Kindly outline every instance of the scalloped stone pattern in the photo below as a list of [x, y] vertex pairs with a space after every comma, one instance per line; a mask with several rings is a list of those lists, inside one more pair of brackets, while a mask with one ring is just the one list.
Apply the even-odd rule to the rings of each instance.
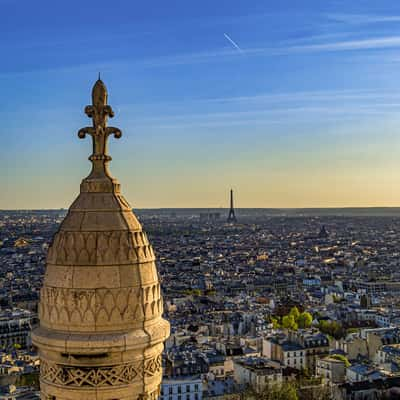
[[60, 231], [55, 235], [52, 246], [50, 247], [47, 260], [49, 264], [66, 265], [95, 265], [126, 264], [148, 262], [155, 261], [155, 255], [145, 233], [138, 231], [134, 232], [128, 231], [100, 232], [78, 232]]
[[159, 284], [139, 288], [99, 289], [72, 289], [49, 287], [41, 288], [41, 301], [39, 309], [39, 314], [43, 327], [52, 328], [56, 327], [61, 330], [72, 331], [102, 331], [106, 326], [109, 331], [121, 329], [122, 325], [126, 329], [139, 326], [144, 322], [158, 317], [163, 311], [163, 307]]

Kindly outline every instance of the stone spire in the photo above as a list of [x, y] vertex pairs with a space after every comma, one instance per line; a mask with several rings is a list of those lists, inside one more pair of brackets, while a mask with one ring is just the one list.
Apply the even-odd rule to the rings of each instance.
[[46, 270], [39, 307], [40, 326], [33, 332], [33, 342], [38, 348], [41, 361], [41, 399], [74, 400], [115, 400], [158, 399], [161, 380], [161, 356], [164, 340], [169, 336], [169, 323], [162, 318], [163, 306], [153, 250], [130, 206], [120, 193], [120, 184], [109, 174], [108, 165], [111, 159], [107, 150], [108, 136], [121, 137], [121, 131], [117, 128], [107, 126], [107, 120], [114, 116], [112, 109], [107, 103], [107, 90], [100, 78], [94, 85], [92, 93], [92, 105], [85, 107], [85, 112], [93, 121], [92, 126], [81, 129], [78, 134], [81, 139], [90, 134], [93, 140], [93, 152], [89, 159], [92, 163], [92, 169], [88, 177], [82, 181], [79, 195], [70, 208], [66, 217], [54, 237], [48, 253]]
[[93, 127], [85, 127], [79, 130], [78, 135], [81, 138], [85, 138], [86, 134], [91, 135], [93, 140], [93, 154], [88, 158], [92, 163], [92, 171], [88, 178], [89, 179], [98, 179], [111, 178], [108, 169], [108, 164], [111, 158], [108, 154], [108, 135], [109, 137], [112, 133], [116, 139], [122, 137], [122, 132], [117, 128], [107, 126], [107, 120], [114, 117], [114, 113], [111, 107], [107, 103], [108, 96], [106, 87], [102, 81], [98, 78], [92, 90], [92, 105], [85, 106], [85, 112], [88, 117], [92, 119], [93, 123]]

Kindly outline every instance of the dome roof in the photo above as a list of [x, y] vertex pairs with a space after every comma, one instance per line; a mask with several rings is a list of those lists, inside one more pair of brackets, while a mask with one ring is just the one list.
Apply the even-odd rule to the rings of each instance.
[[154, 252], [146, 235], [128, 203], [121, 194], [119, 182], [109, 174], [108, 165], [111, 159], [107, 152], [107, 138], [112, 134], [117, 138], [121, 137], [121, 131], [117, 128], [107, 126], [107, 119], [113, 116], [113, 111], [107, 103], [107, 91], [103, 82], [99, 80], [95, 83], [92, 93], [93, 104], [86, 107], [85, 112], [93, 121], [93, 126], [82, 128], [78, 134], [81, 139], [88, 134], [93, 138], [92, 170], [88, 177], [82, 180], [79, 195], [69, 209], [66, 217], [54, 237], [48, 252], [46, 270], [39, 307], [40, 326], [32, 334], [34, 344], [38, 346], [41, 358], [41, 390], [45, 397], [50, 395], [69, 400], [73, 389], [75, 398], [91, 398], [100, 390], [104, 390], [102, 399], [127, 398], [136, 399], [139, 394], [145, 393], [156, 400], [161, 380], [161, 355], [164, 340], [169, 336], [169, 323], [162, 318], [163, 306]]

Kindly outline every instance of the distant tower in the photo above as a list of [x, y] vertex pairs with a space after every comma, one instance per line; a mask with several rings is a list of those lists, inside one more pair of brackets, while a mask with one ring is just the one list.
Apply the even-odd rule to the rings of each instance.
[[121, 132], [118, 128], [107, 126], [107, 119], [114, 116], [112, 109], [107, 103], [107, 91], [103, 81], [97, 80], [92, 92], [92, 104], [85, 108], [86, 115], [94, 120], [92, 126], [81, 129], [78, 134], [81, 139], [90, 134], [93, 138], [92, 171], [81, 183], [79, 195], [72, 205], [54, 238], [48, 252], [46, 270], [40, 298], [39, 310], [40, 326], [32, 332], [33, 343], [38, 347], [40, 360], [40, 387], [42, 400], [158, 400], [162, 375], [162, 359], [163, 343], [169, 335], [169, 323], [162, 318], [163, 306], [154, 252], [138, 220], [132, 212], [132, 208], [121, 194], [119, 182], [109, 174], [108, 165], [111, 159], [107, 150], [107, 139], [111, 135], [119, 139]]
[[318, 236], [321, 239], [325, 239], [329, 237], [329, 234], [324, 224], [321, 228], [321, 229]]
[[227, 222], [236, 222], [237, 220], [235, 214], [234, 206], [233, 195], [233, 191], [231, 188], [230, 193], [230, 208], [228, 216]]

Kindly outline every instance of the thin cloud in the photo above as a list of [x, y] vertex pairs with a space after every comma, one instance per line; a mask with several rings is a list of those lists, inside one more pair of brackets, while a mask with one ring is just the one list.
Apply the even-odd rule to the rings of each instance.
[[372, 38], [357, 40], [342, 41], [314, 44], [300, 46], [296, 46], [288, 47], [287, 50], [289, 52], [294, 52], [298, 51], [302, 52], [325, 51], [338, 51], [361, 50], [368, 50], [390, 48], [400, 47], [400, 36], [392, 36], [386, 37]]
[[329, 14], [327, 17], [332, 20], [348, 24], [360, 25], [364, 24], [383, 23], [391, 23], [400, 22], [400, 15], [379, 15], [357, 14]]
[[[400, 36], [387, 36], [385, 37], [379, 37], [355, 40], [347, 40], [327, 42], [322, 42], [299, 45], [294, 45], [282, 44], [271, 47], [255, 47], [242, 49], [236, 44], [227, 38], [240, 53], [252, 56], [272, 56], [289, 55], [299, 53], [326, 52], [341, 51], [374, 50], [396, 48], [400, 47]], [[222, 49], [214, 49], [216, 50], [193, 53], [185, 53], [177, 55], [138, 61], [148, 66], [155, 66], [186, 64], [208, 62], [214, 59], [223, 59], [232, 58], [238, 55], [237, 51]]]
[[231, 38], [230, 37], [230, 36], [225, 33], [224, 32], [224, 36], [239, 52], [243, 53], [243, 51], [235, 41]]
[[348, 118], [356, 116], [368, 116], [397, 115], [396, 111], [398, 107], [389, 106], [382, 104], [382, 107], [375, 105], [331, 106], [330, 105], [312, 106], [284, 107], [272, 110], [227, 111], [225, 112], [198, 112], [194, 114], [181, 114], [155, 117], [141, 118], [135, 120], [135, 124], [139, 126], [155, 126], [174, 127], [191, 125], [198, 126], [213, 124], [224, 125], [261, 122], [266, 123], [275, 122], [288, 122], [288, 116], [294, 116], [298, 117], [302, 120], [314, 121], [319, 118], [325, 120], [328, 116], [337, 121], [338, 117], [343, 118]]
[[279, 110], [272, 112], [256, 112], [239, 113], [235, 112], [219, 114], [208, 114], [196, 116], [177, 116], [174, 118], [165, 118], [158, 121], [154, 119], [144, 120], [135, 120], [136, 127], [150, 127], [156, 129], [175, 129], [207, 127], [252, 126], [261, 125], [266, 126], [280, 124], [286, 125], [291, 124], [291, 118], [295, 116], [299, 118], [296, 123], [300, 121], [307, 123], [313, 123], [317, 120], [323, 119], [324, 123], [331, 122], [338, 123], [338, 121], [351, 120], [362, 117], [397, 116], [395, 110], [376, 110], [371, 108], [337, 109], [318, 107], [311, 108], [303, 107], [303, 108]]
[[[257, 47], [242, 49], [232, 44], [241, 54], [245, 54], [251, 56], [272, 56], [289, 55], [298, 53], [329, 52], [388, 49], [400, 47], [400, 36], [390, 36], [386, 37], [382, 37], [354, 40], [335, 41], [322, 43], [315, 43], [300, 45], [283, 45], [271, 47]], [[214, 51], [182, 54], [170, 57], [162, 57], [158, 59], [147, 60], [143, 60], [143, 63], [149, 66], [154, 66], [186, 64], [208, 62], [214, 59], [225, 59], [235, 57], [239, 52], [231, 51], [224, 49], [215, 49]]]
[[203, 98], [196, 98], [181, 100], [169, 100], [147, 103], [126, 103], [120, 106], [124, 110], [136, 109], [140, 106], [157, 106], [168, 107], [171, 109], [180, 109], [190, 103], [197, 106], [204, 105], [226, 106], [233, 107], [247, 105], [264, 107], [265, 105], [272, 104], [280, 107], [284, 104], [286, 110], [287, 104], [295, 103], [310, 104], [317, 102], [320, 103], [344, 102], [351, 103], [355, 102], [361, 107], [360, 101], [369, 106], [372, 101], [374, 107], [399, 107], [400, 93], [393, 91], [394, 92], [383, 91], [379, 89], [366, 89], [352, 90], [332, 90], [302, 91], [271, 93], [260, 93], [252, 95], [225, 97]]
[[[237, 57], [241, 54], [252, 56], [267, 56], [271, 57], [275, 56], [314, 53], [366, 50], [372, 50], [396, 48], [400, 48], [400, 36], [389, 36], [356, 40], [324, 42], [313, 43], [300, 45], [291, 45], [287, 43], [282, 43], [272, 47], [257, 47], [242, 49], [236, 44], [233, 49], [219, 48], [207, 51], [188, 53], [182, 53], [174, 55], [151, 58], [133, 59], [122, 58], [111, 61], [101, 60], [94, 63], [83, 64], [75, 63], [66, 66], [38, 67], [37, 69], [16, 71], [0, 71], [0, 79], [7, 79], [11, 76], [24, 76], [28, 74], [66, 72], [70, 72], [76, 70], [89, 70], [98, 71], [99, 69], [108, 71], [117, 68], [121, 68], [134, 65], [140, 67], [154, 67], [154, 68], [177, 65], [184, 65], [205, 63], [221, 61], [228, 61]], [[380, 62], [384, 61], [381, 57]]]

